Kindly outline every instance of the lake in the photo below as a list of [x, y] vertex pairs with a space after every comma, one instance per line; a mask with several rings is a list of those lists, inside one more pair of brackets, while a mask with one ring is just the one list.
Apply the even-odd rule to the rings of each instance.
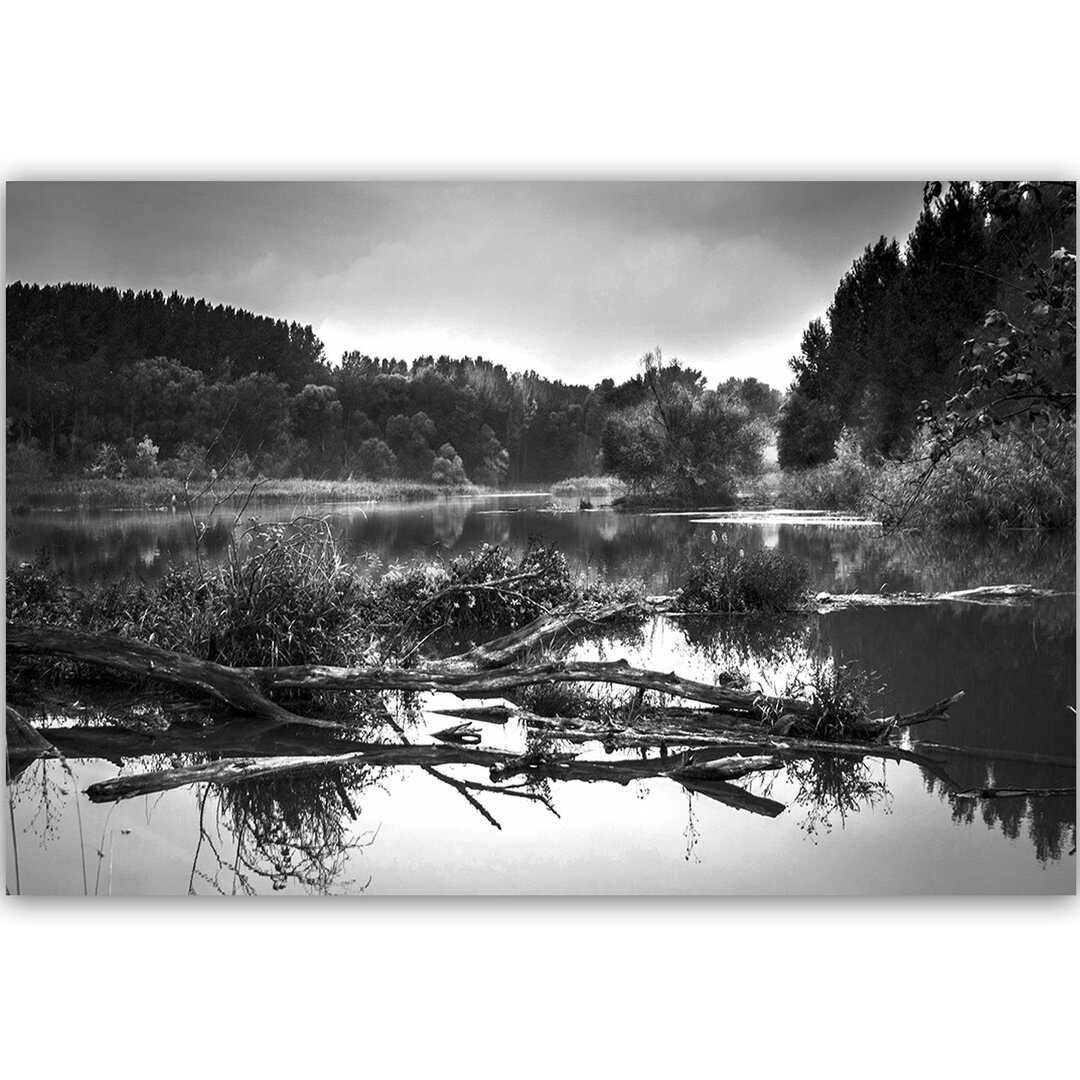
[[[911, 738], [954, 782], [953, 788], [909, 761], [816, 759], [738, 781], [760, 809], [740, 808], [664, 777], [618, 782], [550, 781], [550, 804], [483, 789], [488, 773], [479, 766], [342, 768], [329, 777], [186, 788], [112, 804], [92, 804], [81, 793], [90, 783], [164, 764], [158, 759], [37, 761], [13, 784], [19, 883], [22, 893], [176, 894], [256, 892], [706, 894], [1011, 894], [1075, 892], [1075, 797], [959, 798], [954, 791], [989, 787], [1056, 788], [1075, 787], [1075, 596], [1066, 594], [1011, 608], [960, 603], [843, 611], [795, 618], [652, 618], [637, 636], [575, 647], [582, 657], [599, 655], [707, 681], [735, 666], [764, 691], [777, 692], [825, 659], [860, 665], [882, 687], [881, 714], [916, 710], [962, 689], [967, 693], [948, 719], [913, 728]], [[623, 514], [542, 496], [510, 495], [414, 504], [317, 505], [256, 504], [245, 516], [284, 521], [297, 512], [328, 516], [345, 552], [377, 572], [413, 558], [448, 558], [485, 542], [522, 549], [532, 536], [554, 542], [583, 573], [642, 578], [652, 593], [672, 592], [692, 562], [714, 544], [746, 551], [771, 546], [808, 564], [815, 592], [944, 591], [1017, 581], [1071, 593], [1075, 590], [1075, 537], [1072, 533], [885, 534], [874, 523], [786, 514]], [[74, 583], [132, 575], [153, 579], [196, 552], [191, 523], [184, 512], [69, 508], [7, 516], [7, 559], [24, 562], [43, 552]], [[133, 709], [123, 697], [102, 702], [88, 689], [77, 701], [39, 701], [33, 720], [64, 726], [103, 713], [130, 722]], [[452, 721], [437, 710], [463, 704], [448, 695], [432, 694], [402, 718], [416, 743]], [[219, 513], [204, 531], [199, 550], [211, 561], [227, 557], [232, 521]], [[513, 719], [505, 725], [483, 724], [483, 747], [525, 750], [527, 732]], [[8, 844], [7, 881], [13, 892], [15, 852]], [[585, 757], [611, 758], [599, 744], [587, 744]]]

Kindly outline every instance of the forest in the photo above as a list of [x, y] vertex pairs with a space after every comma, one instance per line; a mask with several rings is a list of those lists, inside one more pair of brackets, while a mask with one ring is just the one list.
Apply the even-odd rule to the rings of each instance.
[[[620, 452], [620, 438], [634, 429], [634, 416], [651, 398], [652, 375], [648, 369], [617, 386], [610, 378], [594, 386], [568, 385], [533, 372], [513, 373], [482, 358], [421, 357], [409, 362], [348, 352], [333, 366], [311, 328], [161, 292], [127, 292], [81, 284], [46, 286], [17, 283], [8, 286], [7, 425], [9, 472], [34, 478], [63, 475], [195, 477], [230, 460], [238, 472], [258, 472], [269, 477], [413, 479], [460, 485], [469, 482], [490, 486], [550, 481], [594, 472], [606, 464], [640, 480], [640, 470]], [[730, 379], [715, 392], [726, 402], [725, 416], [768, 424], [777, 415], [782, 394], [755, 379]], [[705, 393], [702, 373], [670, 363], [659, 376], [665, 389], [678, 384], [696, 401]]]
[[854, 437], [864, 458], [898, 458], [910, 451], [921, 411], [937, 411], [958, 390], [958, 376], [965, 347], [983, 347], [998, 339], [1002, 329], [1012, 325], [1026, 335], [1024, 363], [1049, 393], [1075, 394], [1075, 184], [935, 183], [926, 184], [923, 210], [905, 246], [883, 236], [867, 247], [841, 281], [824, 319], [814, 319], [803, 333], [800, 352], [789, 361], [794, 379], [779, 422], [779, 463], [785, 469], [807, 468], [831, 460], [845, 431]]

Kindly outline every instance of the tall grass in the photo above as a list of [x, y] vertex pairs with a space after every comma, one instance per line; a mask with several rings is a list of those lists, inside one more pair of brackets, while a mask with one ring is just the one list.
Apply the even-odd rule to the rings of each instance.
[[678, 594], [678, 602], [685, 610], [695, 612], [713, 612], [786, 611], [800, 606], [805, 602], [810, 580], [808, 568], [801, 561], [771, 549], [762, 549], [748, 553], [725, 547], [712, 549], [694, 565]]
[[844, 432], [837, 444], [835, 458], [827, 463], [805, 470], [785, 472], [780, 476], [779, 501], [786, 508], [831, 511], [861, 511], [867, 508], [874, 487], [876, 470], [864, 461], [853, 433]]
[[42, 561], [7, 569], [7, 614], [9, 621], [71, 626], [118, 633], [165, 648], [232, 666], [271, 666], [309, 664], [348, 665], [412, 657], [426, 644], [440, 645], [442, 630], [483, 641], [514, 629], [557, 607], [636, 602], [645, 594], [642, 582], [592, 583], [572, 573], [564, 555], [553, 547], [532, 541], [522, 554], [489, 544], [451, 560], [395, 566], [376, 579], [367, 572], [367, 563], [344, 560], [325, 520], [300, 517], [287, 524], [255, 525], [244, 534], [227, 564], [211, 569], [189, 564], [169, 570], [156, 585], [127, 580], [80, 590], [72, 589]]
[[[96, 477], [36, 477], [9, 475], [6, 490], [8, 506], [45, 506], [59, 504], [122, 507], [154, 507], [184, 504], [188, 496], [182, 480], [168, 477], [111, 479]], [[428, 481], [406, 480], [327, 480], [291, 478], [259, 480], [254, 489], [253, 499], [286, 499], [296, 502], [401, 501], [434, 499], [448, 495], [478, 495], [493, 490], [475, 484], [439, 485]], [[190, 492], [197, 503], [210, 503], [220, 497], [224, 488], [219, 484], [215, 491], [208, 490], [200, 495], [197, 487]], [[236, 485], [235, 499], [246, 499], [255, 481], [244, 481]]]
[[917, 526], [1017, 528], [1058, 528], [1076, 525], [1076, 454], [1075, 421], [1014, 427], [998, 441], [987, 439], [963, 444], [939, 462], [918, 498], [912, 502], [915, 486], [927, 462], [928, 449], [924, 441], [917, 444], [908, 462], [886, 464], [875, 477], [874, 494], [881, 518], [888, 524], [903, 518], [904, 523]]
[[917, 527], [1061, 528], [1076, 525], [1075, 421], [1037, 425], [1012, 425], [997, 442], [989, 438], [965, 442], [938, 463], [921, 489], [918, 484], [929, 464], [929, 445], [925, 438], [917, 440], [906, 460], [874, 466], [862, 460], [852, 436], [841, 438], [835, 460], [811, 469], [783, 474], [780, 501], [789, 508], [860, 512], [881, 519], [886, 525], [900, 523]]

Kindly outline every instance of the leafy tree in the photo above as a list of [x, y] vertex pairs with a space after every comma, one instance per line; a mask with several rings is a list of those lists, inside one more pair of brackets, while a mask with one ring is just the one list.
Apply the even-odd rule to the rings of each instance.
[[372, 437], [363, 441], [352, 455], [350, 471], [370, 479], [379, 480], [395, 475], [398, 465], [396, 455], [382, 439]]
[[443, 443], [434, 459], [432, 471], [432, 480], [438, 484], [448, 486], [460, 486], [466, 484], [468, 480], [461, 458], [451, 444]]

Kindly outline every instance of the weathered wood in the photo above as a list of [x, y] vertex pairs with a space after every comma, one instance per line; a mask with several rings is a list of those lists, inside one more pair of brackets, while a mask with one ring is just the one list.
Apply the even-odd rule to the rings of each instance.
[[979, 587], [968, 589], [937, 593], [921, 593], [907, 592], [866, 594], [852, 593], [817, 593], [811, 608], [820, 614], [857, 607], [904, 607], [932, 605], [951, 602], [976, 604], [990, 606], [1012, 606], [1025, 605], [1039, 599], [1061, 596], [1076, 595], [1073, 593], [1035, 587], [1029, 584], [1004, 584]]
[[[116, 778], [90, 785], [85, 791], [92, 802], [116, 801], [166, 791], [202, 782], [226, 784], [286, 775], [298, 775], [343, 766], [416, 766], [426, 769], [441, 765], [470, 764], [488, 767], [494, 779], [523, 774], [568, 781], [627, 783], [651, 777], [670, 777], [691, 764], [700, 764], [693, 755], [675, 755], [667, 759], [594, 761], [570, 759], [557, 755], [530, 760], [506, 751], [446, 745], [368, 744], [364, 749], [334, 755], [236, 758]], [[708, 777], [730, 779], [775, 766], [773, 759], [761, 756], [744, 758], [724, 754], [732, 759], [729, 768], [713, 767]]]
[[764, 707], [771, 706], [802, 716], [813, 716], [815, 707], [805, 700], [767, 697], [753, 692], [699, 682], [676, 675], [634, 667], [623, 661], [556, 661], [516, 665], [484, 670], [457, 666], [451, 662], [431, 662], [411, 668], [339, 667], [312, 665], [270, 668], [256, 667], [240, 669], [267, 692], [284, 689], [333, 690], [447, 691], [478, 696], [500, 696], [506, 691], [546, 682], [595, 682], [631, 686], [715, 706], [729, 712], [760, 717]]
[[[762, 728], [728, 716], [726, 730], [720, 717], [707, 710], [673, 710], [674, 714], [699, 713], [709, 721], [699, 729], [679, 718], [666, 727], [656, 721], [648, 728], [613, 728], [590, 721], [539, 717], [524, 711], [515, 714], [532, 730], [545, 731], [562, 743], [606, 743], [626, 749], [655, 750], [670, 756], [647, 759], [642, 776], [673, 770], [689, 753], [702, 757], [709, 752], [771, 756], [794, 761], [825, 753], [855, 759], [870, 758], [908, 762], [917, 765], [953, 789], [956, 785], [939, 762], [919, 753], [883, 744], [837, 743], [788, 736], [775, 738]], [[180, 725], [156, 733], [109, 726], [51, 727], [42, 733], [61, 753], [74, 758], [99, 758], [112, 761], [169, 754], [216, 754], [244, 758], [330, 758], [353, 752], [376, 764], [411, 764], [413, 760], [397, 760], [386, 744], [336, 737], [333, 733], [307, 730], [302, 733], [280, 727], [266, 728], [260, 721], [238, 720], [206, 726]], [[637, 768], [637, 763], [621, 763], [620, 769]], [[681, 747], [693, 748], [680, 758], [678, 752]], [[571, 730], [561, 726], [568, 722], [577, 726]]]
[[[623, 661], [560, 660], [480, 669], [457, 660], [435, 661], [409, 668], [370, 666], [348, 668], [320, 665], [232, 668], [118, 637], [65, 629], [8, 625], [8, 648], [15, 652], [59, 655], [162, 681], [171, 686], [212, 696], [236, 708], [275, 722], [336, 729], [342, 726], [336, 722], [300, 716], [271, 701], [268, 694], [285, 689], [312, 691], [449, 691], [457, 694], [499, 696], [509, 690], [546, 682], [597, 682], [630, 686], [709, 705], [733, 715], [761, 719], [768, 715], [788, 714], [811, 721], [818, 714], [815, 703], [799, 699], [767, 697], [752, 691], [709, 684], [667, 673], [634, 667]], [[915, 714], [851, 721], [850, 731], [863, 738], [884, 740], [894, 729], [943, 717], [949, 707], [962, 697], [962, 692]]]
[[507, 706], [485, 706], [483, 707], [448, 708], [434, 708], [427, 710], [433, 714], [502, 725], [506, 725], [513, 711]]
[[494, 640], [475, 647], [451, 659], [458, 663], [484, 668], [502, 667], [532, 652], [551, 649], [565, 644], [586, 631], [594, 631], [613, 622], [662, 612], [669, 603], [668, 598], [652, 598], [647, 600], [611, 605], [591, 610], [576, 611], [564, 608], [542, 615], [519, 629]]
[[12, 706], [6, 706], [6, 751], [9, 757], [16, 756], [28, 756], [32, 759], [44, 754], [53, 753], [54, 746]]
[[481, 733], [474, 725], [467, 723], [461, 723], [432, 733], [432, 737], [442, 741], [463, 744], [478, 745], [481, 741]]
[[320, 727], [338, 727], [333, 722], [299, 716], [268, 699], [251, 676], [241, 670], [198, 659], [118, 636], [54, 627], [7, 624], [7, 648], [9, 653], [51, 655], [105, 667], [138, 677], [153, 679], [184, 691], [204, 694], [240, 710], [277, 722], [296, 723]]

